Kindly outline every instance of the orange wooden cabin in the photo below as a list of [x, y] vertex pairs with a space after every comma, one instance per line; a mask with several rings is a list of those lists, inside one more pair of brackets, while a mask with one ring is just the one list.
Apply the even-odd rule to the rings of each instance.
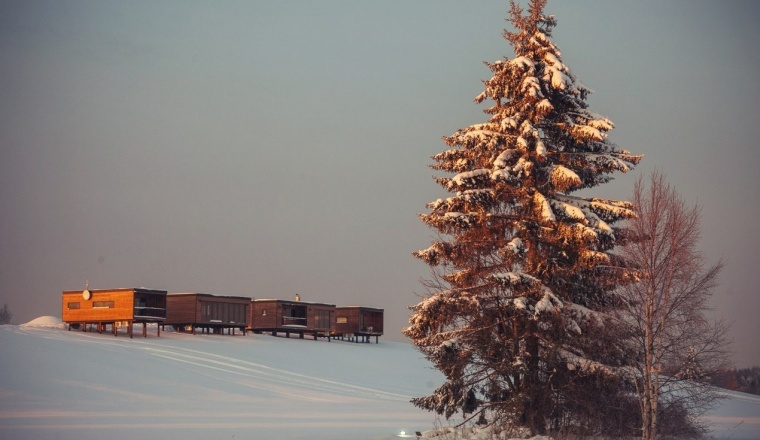
[[287, 338], [292, 333], [298, 334], [301, 339], [305, 334], [311, 334], [315, 340], [319, 337], [326, 337], [329, 341], [335, 330], [335, 305], [322, 303], [269, 299], [254, 299], [252, 305], [251, 330], [257, 333], [270, 332], [275, 336], [284, 332]]
[[[129, 336], [133, 337], [133, 324], [142, 324], [142, 335], [147, 337], [147, 323], [161, 324], [166, 319], [167, 291], [142, 288], [119, 288], [117, 289], [90, 289], [62, 292], [62, 321], [67, 324], [69, 329], [78, 327], [87, 332], [88, 327], [96, 326], [97, 331], [101, 333], [110, 325], [112, 333], [117, 336], [119, 327], [126, 327]], [[157, 336], [160, 336], [160, 326], [157, 324]]]
[[336, 313], [335, 336], [344, 339], [346, 338], [350, 340], [368, 342], [371, 337], [374, 336], [377, 344], [379, 341], [379, 337], [383, 335], [384, 309], [356, 306], [343, 306], [341, 307], [336, 307]]
[[245, 336], [246, 329], [250, 326], [252, 301], [251, 297], [221, 296], [199, 293], [172, 293], [167, 296], [167, 310], [166, 319], [163, 325], [173, 325], [176, 330], [182, 331], [187, 330], [196, 335], [196, 328], [200, 328], [203, 333], [223, 334], [225, 329], [232, 335], [236, 329], [240, 329]]

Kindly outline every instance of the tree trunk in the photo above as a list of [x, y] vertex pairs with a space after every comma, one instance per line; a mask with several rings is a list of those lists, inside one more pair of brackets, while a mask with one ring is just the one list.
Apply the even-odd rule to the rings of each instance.
[[524, 386], [527, 391], [528, 401], [525, 406], [526, 417], [527, 425], [530, 429], [533, 435], [542, 435], [546, 433], [544, 422], [548, 414], [544, 402], [544, 388], [540, 382], [539, 344], [538, 339], [534, 334], [536, 324], [531, 322], [528, 327], [528, 334], [526, 337], [526, 351], [529, 357], [527, 367], [526, 379]]

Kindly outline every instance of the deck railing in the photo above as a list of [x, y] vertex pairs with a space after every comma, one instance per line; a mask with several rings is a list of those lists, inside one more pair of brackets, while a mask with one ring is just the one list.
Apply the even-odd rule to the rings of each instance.
[[282, 319], [282, 325], [293, 325], [306, 326], [307, 322], [307, 318], [297, 317], [293, 317], [283, 316]]
[[134, 309], [134, 318], [157, 318], [166, 319], [166, 308], [151, 307], [141, 306], [135, 306]]

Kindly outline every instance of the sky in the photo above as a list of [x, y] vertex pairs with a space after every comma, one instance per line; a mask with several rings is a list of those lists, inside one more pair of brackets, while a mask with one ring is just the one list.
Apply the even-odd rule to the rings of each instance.
[[[488, 118], [473, 101], [490, 73], [483, 63], [514, 56], [502, 34], [509, 4], [504, 1], [233, 1], [54, 1], [0, 0], [0, 304], [8, 304], [17, 324], [42, 315], [60, 315], [60, 291], [85, 288], [145, 287], [170, 291], [287, 299], [299, 294], [303, 300], [384, 308], [386, 339], [402, 342], [410, 307], [425, 293], [419, 281], [430, 271], [410, 253], [427, 247], [436, 234], [418, 219], [426, 203], [446, 194], [434, 183], [431, 156], [447, 148], [440, 137]], [[727, 263], [714, 294], [714, 317], [732, 322], [734, 360], [739, 367], [760, 365], [760, 310], [757, 220], [760, 216], [760, 154], [754, 142], [760, 138], [760, 35], [758, 2], [689, 0], [655, 1], [550, 0], [546, 10], [559, 20], [552, 37], [575, 76], [595, 92], [589, 100], [591, 110], [609, 117], [617, 125], [609, 140], [645, 158], [636, 169], [584, 195], [629, 199], [635, 178], [659, 168], [687, 201], [702, 207], [702, 249], [708, 262]]]

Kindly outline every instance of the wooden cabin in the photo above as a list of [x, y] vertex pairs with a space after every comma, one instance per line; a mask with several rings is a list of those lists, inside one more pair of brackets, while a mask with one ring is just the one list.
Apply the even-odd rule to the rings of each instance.
[[336, 307], [335, 336], [348, 340], [368, 342], [373, 335], [378, 343], [379, 337], [383, 335], [384, 309], [357, 306]]
[[315, 340], [319, 337], [331, 338], [335, 330], [335, 305], [322, 303], [308, 302], [297, 300], [293, 301], [273, 299], [254, 299], [252, 303], [251, 330], [257, 333], [270, 332], [275, 336], [284, 332], [287, 338], [292, 333], [298, 334], [301, 339], [306, 334], [311, 334]]
[[[118, 333], [118, 327], [126, 327], [129, 337], [133, 337], [133, 324], [142, 324], [142, 335], [147, 337], [147, 323], [161, 324], [166, 319], [167, 291], [142, 288], [119, 288], [117, 289], [88, 289], [62, 292], [62, 321], [67, 324], [69, 329], [74, 328], [80, 328], [84, 331], [94, 326], [101, 334], [109, 325], [115, 337]], [[160, 336], [160, 325], [157, 325], [157, 336]]]
[[203, 333], [223, 334], [226, 329], [228, 334], [234, 334], [235, 329], [240, 329], [244, 335], [250, 324], [252, 301], [250, 297], [227, 296], [218, 296], [200, 293], [172, 293], [167, 296], [167, 308], [166, 319], [162, 325], [172, 325], [177, 331], [190, 331], [196, 335], [196, 329], [200, 328]]

